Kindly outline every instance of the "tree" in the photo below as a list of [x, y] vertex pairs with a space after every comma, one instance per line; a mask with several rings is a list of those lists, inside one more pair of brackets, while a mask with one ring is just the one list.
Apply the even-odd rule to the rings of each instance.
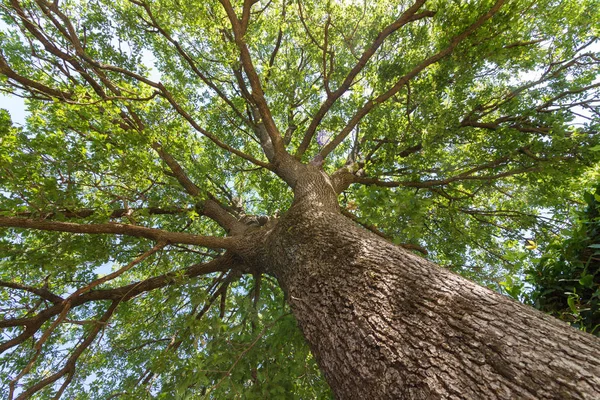
[[586, 209], [579, 216], [573, 230], [568, 235], [567, 239], [558, 240], [551, 244], [538, 264], [529, 271], [527, 282], [532, 284], [533, 290], [526, 294], [528, 300], [537, 308], [569, 322], [581, 329], [596, 335], [600, 335], [600, 264], [599, 260], [600, 236], [600, 187], [596, 187], [594, 192], [586, 192], [584, 197], [587, 205]]
[[484, 1], [462, 2], [245, 1], [99, 0], [81, 1], [5, 0], [0, 9], [5, 26], [1, 33], [0, 70], [2, 90], [26, 99], [29, 114], [25, 126], [15, 126], [6, 113], [1, 114], [0, 191], [2, 330], [1, 392], [6, 398], [189, 397], [232, 398], [325, 397], [328, 390], [317, 371], [317, 364], [337, 398], [561, 398], [598, 398], [600, 394], [600, 340], [460, 276], [456, 272], [493, 288], [503, 275], [521, 273], [529, 261], [520, 242], [529, 235], [541, 243], [563, 225], [575, 199], [570, 196], [598, 177], [598, 65], [598, 1]]

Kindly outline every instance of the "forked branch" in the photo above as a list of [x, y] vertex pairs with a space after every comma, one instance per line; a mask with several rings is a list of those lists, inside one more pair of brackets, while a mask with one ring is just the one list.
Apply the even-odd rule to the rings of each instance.
[[62, 394], [72, 379], [75, 371], [77, 361], [81, 355], [94, 341], [99, 333], [106, 325], [108, 321], [115, 311], [120, 301], [113, 301], [107, 310], [102, 316], [94, 325], [92, 329], [85, 338], [75, 349], [65, 364], [64, 367], [55, 373], [41, 380], [20, 394], [16, 399], [27, 399], [45, 387], [55, 382], [66, 375], [67, 377], [57, 394], [58, 398]]
[[433, 16], [435, 13], [431, 11], [426, 11], [416, 14], [425, 2], [425, 0], [418, 0], [409, 8], [395, 21], [391, 24], [387, 26], [379, 33], [374, 41], [363, 53], [355, 66], [351, 69], [338, 89], [328, 95], [313, 118], [305, 133], [302, 141], [296, 152], [295, 157], [300, 159], [308, 148], [313, 138], [317, 128], [325, 115], [339, 98], [349, 89], [357, 75], [361, 72], [375, 53], [389, 36], [411, 21]]
[[405, 85], [422, 71], [431, 65], [436, 63], [445, 57], [451, 54], [457, 46], [497, 13], [506, 1], [504, 0], [497, 0], [493, 7], [486, 13], [479, 18], [460, 34], [456, 36], [452, 39], [447, 47], [423, 61], [416, 66], [409, 72], [396, 81], [393, 87], [387, 91], [373, 99], [368, 100], [354, 115], [343, 129], [320, 151], [319, 155], [324, 159], [346, 138], [366, 115], [378, 105], [392, 98]]
[[229, 0], [219, 0], [225, 11], [231, 24], [234, 36], [235, 43], [240, 53], [241, 62], [252, 89], [251, 97], [257, 108], [265, 128], [273, 145], [275, 159], [286, 154], [286, 152], [281, 135], [275, 124], [270, 108], [266, 101], [263, 88], [255, 68], [248, 48], [244, 40], [245, 29], [247, 28], [249, 15], [249, 9], [254, 2], [247, 0], [244, 4], [244, 9], [248, 16], [245, 20], [240, 21], [236, 14], [234, 9]]
[[[176, 112], [186, 120], [193, 128], [222, 149], [263, 168], [270, 168], [269, 164], [259, 160], [224, 142], [216, 135], [199, 125], [192, 115], [186, 111], [171, 92], [161, 82], [155, 82], [136, 72], [117, 66], [101, 62], [90, 56], [78, 35], [72, 22], [68, 16], [60, 10], [57, 2], [49, 3], [42, 0], [36, 0], [36, 4], [42, 11], [45, 17], [54, 27], [60, 36], [68, 43], [70, 48], [66, 50], [57, 46], [46, 28], [30, 19], [18, 0], [11, 0], [11, 5], [24, 29], [42, 44], [45, 50], [75, 70], [103, 101], [128, 98], [121, 95], [122, 90], [106, 73], [107, 71], [115, 73], [157, 89], [155, 93], [150, 97], [154, 97], [157, 93], [168, 101]], [[61, 91], [20, 75], [11, 69], [4, 58], [0, 56], [0, 74], [7, 76], [13, 81], [21, 85], [21, 89], [29, 91], [34, 95], [40, 94], [68, 103], [77, 103], [70, 92]], [[203, 75], [212, 85], [208, 85], [220, 95], [225, 101], [226, 97], [207, 77]], [[83, 83], [70, 79], [69, 81], [79, 86]], [[234, 107], [234, 112], [244, 118]], [[234, 104], [226, 100], [230, 108]], [[117, 96], [109, 96], [110, 91]], [[133, 97], [132, 100], [142, 100]]]

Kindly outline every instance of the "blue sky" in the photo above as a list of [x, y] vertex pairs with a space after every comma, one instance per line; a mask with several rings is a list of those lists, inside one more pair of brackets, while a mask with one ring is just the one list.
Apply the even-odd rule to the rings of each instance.
[[24, 100], [18, 97], [0, 93], [0, 108], [8, 110], [11, 116], [13, 123], [17, 124], [24, 125], [25, 121], [25, 107]]

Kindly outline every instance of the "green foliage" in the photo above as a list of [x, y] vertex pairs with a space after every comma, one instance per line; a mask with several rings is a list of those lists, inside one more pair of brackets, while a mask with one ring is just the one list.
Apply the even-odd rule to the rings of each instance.
[[[102, 375], [93, 385], [78, 394], [79, 398], [96, 398], [102, 394], [108, 396], [112, 393], [125, 392], [125, 398], [190, 398], [247, 398], [251, 399], [274, 398], [324, 398], [328, 391], [296, 325], [296, 321], [284, 307], [281, 292], [274, 283], [270, 281], [263, 286], [265, 302], [254, 310], [246, 291], [252, 288], [252, 279], [245, 279], [231, 288], [232, 294], [228, 299], [228, 308], [235, 310], [221, 318], [218, 310], [211, 310], [201, 319], [188, 315], [189, 308], [201, 306], [208, 300], [199, 295], [202, 289], [194, 285], [151, 295], [144, 302], [133, 307], [122, 307], [115, 317], [115, 325], [107, 334], [104, 351], [95, 356], [94, 364], [102, 369]], [[149, 373], [148, 367], [154, 372], [152, 390], [138, 383], [139, 374]], [[168, 327], [181, 334], [175, 339], [161, 336]], [[158, 312], [160, 317], [140, 318], [134, 327], [128, 321], [138, 315], [154, 315]], [[182, 339], [177, 352], [169, 351], [169, 345]], [[113, 368], [123, 363], [129, 367], [125, 369]], [[190, 300], [187, 305], [180, 301], [186, 298]]]
[[[379, 181], [352, 185], [340, 195], [340, 203], [361, 222], [398, 243], [426, 247], [430, 259], [473, 280], [522, 300], [528, 289], [522, 279], [529, 270], [535, 305], [595, 334], [598, 321], [598, 198], [585, 198], [590, 208], [571, 231], [564, 229], [580, 201], [573, 196], [600, 179], [599, 88], [600, 3], [596, 0], [513, 0], [439, 59], [416, 72], [387, 100], [374, 106], [325, 160], [324, 169], [331, 174], [344, 165], [354, 165], [358, 176]], [[25, 126], [14, 126], [7, 112], [0, 109], [0, 216], [82, 224], [117, 223], [206, 236], [224, 236], [224, 229], [202, 213], [203, 201], [215, 199], [235, 214], [282, 215], [292, 203], [291, 188], [264, 166], [268, 161], [259, 140], [248, 71], [244, 70], [228, 15], [218, 1], [148, 0], [63, 0], [54, 2], [2, 0], [0, 15], [0, 91], [25, 96], [28, 114]], [[254, 277], [213, 273], [187, 277], [186, 268], [213, 260], [225, 252], [172, 243], [94, 290], [111, 290], [168, 275], [167, 284], [122, 302], [94, 342], [80, 357], [65, 398], [193, 398], [320, 399], [332, 396], [275, 282], [264, 276], [259, 299], [254, 303]], [[244, 39], [274, 121], [283, 137], [289, 131], [286, 150], [294, 155], [321, 104], [335, 92], [384, 30], [412, 5], [410, 1], [235, 0], [231, 7], [241, 17], [243, 5], [253, 3]], [[63, 297], [128, 264], [153, 246], [147, 239], [127, 236], [85, 235], [8, 227], [0, 231], [0, 281], [46, 289]], [[432, 0], [419, 10], [428, 13], [388, 35], [319, 123], [315, 133], [325, 143], [341, 132], [362, 108], [449, 45], [495, 3], [489, 0], [461, 1]], [[108, 299], [76, 306], [51, 333], [55, 315], [17, 349], [5, 352], [0, 360], [0, 397], [8, 397], [10, 382], [27, 366], [44, 331], [49, 333], [31, 370], [19, 381], [21, 391], [58, 370], [109, 307]], [[1, 319], [29, 318], [53, 306], [30, 291], [0, 285]], [[159, 143], [200, 191], [190, 195], [156, 149]], [[301, 159], [307, 161], [321, 151], [324, 144], [313, 138]], [[36, 394], [37, 398], [54, 398], [63, 378]], [[3, 329], [3, 341], [18, 337], [24, 330], [19, 326]], [[539, 249], [527, 249], [523, 242], [533, 237]], [[223, 302], [218, 288], [227, 288]]]
[[600, 186], [597, 186], [594, 192], [586, 192], [584, 197], [587, 207], [578, 216], [572, 229], [566, 233], [566, 239], [558, 238], [547, 246], [540, 261], [528, 272], [527, 281], [533, 288], [527, 296], [535, 307], [568, 322], [573, 326], [596, 335], [600, 337]]

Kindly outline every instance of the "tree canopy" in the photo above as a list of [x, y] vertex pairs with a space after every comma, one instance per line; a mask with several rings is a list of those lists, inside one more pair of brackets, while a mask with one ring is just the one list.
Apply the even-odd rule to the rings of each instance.
[[124, 398], [206, 396], [210, 398], [323, 398], [330, 392], [285, 302], [282, 291], [273, 276], [238, 266], [240, 260], [232, 255], [243, 233], [272, 223], [292, 205], [294, 180], [280, 166], [289, 159], [318, 166], [331, 176], [343, 214], [369, 230], [492, 289], [509, 291], [546, 247], [562, 237], [574, 212], [582, 206], [581, 193], [598, 182], [600, 103], [600, 4], [597, 0], [433, 1], [272, 0], [218, 1], [142, 0], [2, 0], [0, 34], [0, 91], [25, 98], [28, 113], [25, 125], [13, 124], [7, 112], [0, 109], [0, 306], [2, 335], [0, 367], [0, 394], [4, 397]]

